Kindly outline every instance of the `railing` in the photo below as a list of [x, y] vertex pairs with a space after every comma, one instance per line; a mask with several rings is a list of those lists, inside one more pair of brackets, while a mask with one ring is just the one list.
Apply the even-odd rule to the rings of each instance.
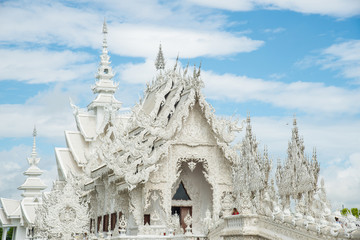
[[113, 240], [133, 240], [137, 239], [146, 240], [162, 240], [167, 239], [172, 240], [207, 240], [208, 238], [203, 235], [191, 234], [189, 235], [139, 235], [134, 236], [128, 235], [108, 236], [101, 237], [103, 236], [91, 236], [88, 238], [79, 238], [82, 240], [108, 240], [106, 239]]
[[173, 240], [171, 239], [178, 240], [206, 240], [207, 238], [202, 235], [192, 235], [188, 236], [184, 235], [166, 236], [147, 235], [138, 235], [136, 236], [120, 236], [112, 238], [110, 239], [115, 240], [130, 240], [134, 239], [149, 240], [161, 240], [166, 239]]

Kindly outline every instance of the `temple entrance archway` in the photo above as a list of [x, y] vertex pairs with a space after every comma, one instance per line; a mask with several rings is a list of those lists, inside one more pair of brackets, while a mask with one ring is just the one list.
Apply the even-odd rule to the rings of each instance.
[[172, 189], [172, 195], [171, 210], [172, 214], [178, 213], [181, 227], [185, 230], [186, 226], [184, 219], [188, 213], [189, 213], [192, 218], [192, 224], [191, 228], [193, 233], [201, 234], [203, 230], [203, 219], [205, 218], [207, 210], [212, 211], [213, 207], [212, 195], [212, 188], [205, 178], [204, 173], [207, 174], [206, 167], [203, 166], [207, 164], [203, 158], [202, 161], [196, 161], [196, 159], [180, 159], [183, 161], [178, 163], [180, 174]]

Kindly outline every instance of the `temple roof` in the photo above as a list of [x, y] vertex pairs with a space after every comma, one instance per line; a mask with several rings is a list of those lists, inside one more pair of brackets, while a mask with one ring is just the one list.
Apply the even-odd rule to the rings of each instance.
[[147, 182], [150, 173], [158, 169], [157, 162], [168, 153], [169, 144], [173, 143], [175, 137], [181, 130], [195, 104], [199, 108], [210, 129], [215, 140], [227, 160], [233, 162], [238, 157], [235, 150], [229, 145], [235, 138], [235, 132], [241, 129], [237, 126], [237, 122], [230, 119], [220, 119], [215, 117], [214, 110], [207, 102], [201, 91], [203, 84], [200, 75], [200, 68], [194, 67], [193, 71], [189, 71], [189, 67], [182, 68], [177, 60], [175, 66], [165, 69], [165, 62], [162, 50], [160, 45], [156, 63], [157, 75], [152, 83], [147, 85], [143, 99], [131, 109], [131, 114], [119, 114], [118, 111], [122, 104], [113, 97], [117, 86], [112, 80], [113, 75], [108, 54], [106, 36], [108, 30], [105, 22], [103, 28], [104, 37], [102, 54], [97, 76], [98, 81], [92, 89], [97, 96], [89, 105], [87, 109], [81, 109], [71, 103], [79, 132], [65, 132], [67, 148], [56, 148], [55, 150], [60, 180], [65, 180], [69, 172], [76, 175], [86, 176], [86, 182], [91, 182], [91, 179], [106, 174], [111, 170], [115, 176], [111, 179], [117, 179], [128, 184], [129, 189], [133, 188], [140, 182]]
[[[119, 123], [112, 122], [113, 127], [106, 129], [100, 139], [99, 147], [92, 157], [100, 160], [101, 164], [94, 167], [90, 177], [98, 177], [102, 174], [107, 174], [109, 170], [113, 170], [118, 179], [124, 179], [129, 189], [133, 188], [140, 182], [146, 182], [151, 172], [157, 171], [158, 167], [157, 162], [163, 157], [168, 154], [168, 146], [174, 142], [174, 138], [181, 130], [194, 106], [198, 105], [215, 138], [217, 143], [224, 154], [226, 159], [232, 162], [238, 157], [235, 151], [230, 145], [235, 137], [234, 132], [241, 130], [235, 122], [228, 119], [219, 119], [215, 117], [214, 110], [206, 101], [201, 92], [201, 88], [203, 84], [200, 78], [200, 68], [194, 68], [193, 74], [188, 74], [188, 68], [184, 69], [177, 69], [177, 62], [173, 69], [158, 69], [158, 73], [155, 80], [152, 84], [148, 84], [144, 94], [144, 100], [141, 100], [132, 110], [132, 114], [125, 128]], [[109, 169], [107, 171], [99, 171], [102, 169]]]
[[6, 212], [5, 214], [4, 208], [0, 208], [0, 222], [2, 226], [9, 224], [10, 222], [7, 217]]
[[0, 201], [7, 218], [19, 218], [20, 216], [20, 200], [9, 199], [5, 198], [0, 198]]
[[55, 148], [55, 153], [57, 162], [58, 170], [59, 180], [65, 180], [67, 177], [69, 173], [76, 175], [82, 175], [83, 173], [82, 169], [79, 167], [72, 154], [69, 148]]

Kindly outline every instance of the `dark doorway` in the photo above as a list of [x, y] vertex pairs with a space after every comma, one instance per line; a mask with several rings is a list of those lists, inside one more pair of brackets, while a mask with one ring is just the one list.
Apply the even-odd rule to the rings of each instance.
[[149, 226], [150, 224], [150, 214], [145, 214], [144, 217], [144, 225], [148, 224]]
[[173, 216], [175, 213], [179, 215], [180, 219], [180, 223], [181, 229], [182, 227], [185, 232], [186, 225], [184, 221], [185, 218], [188, 213], [192, 216], [192, 207], [183, 207], [173, 206], [171, 209]]

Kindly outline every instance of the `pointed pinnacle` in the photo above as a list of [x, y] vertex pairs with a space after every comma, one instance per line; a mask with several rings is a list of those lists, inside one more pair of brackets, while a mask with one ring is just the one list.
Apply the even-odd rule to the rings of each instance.
[[294, 113], [293, 118], [293, 125], [296, 126], [297, 125], [296, 114], [297, 113]]
[[179, 54], [178, 53], [176, 60], [176, 62], [174, 66], [174, 72], [176, 70], [178, 63], [179, 58]]
[[250, 124], [251, 120], [250, 116], [250, 112], [248, 112], [246, 121], [247, 121], [248, 124]]
[[189, 60], [183, 74], [185, 76], [187, 74], [189, 65]]
[[107, 34], [108, 33], [107, 29], [107, 25], [105, 17], [104, 20], [102, 33], [104, 34]]
[[166, 68], [165, 67], [165, 63], [163, 54], [161, 44], [159, 46], [159, 51], [156, 59], [155, 66], [157, 70], [162, 69]]
[[36, 137], [37, 135], [36, 125], [34, 125], [33, 133], [33, 137]]
[[202, 62], [201, 61], [198, 69], [197, 76], [198, 77], [199, 77], [201, 72], [201, 66]]
[[32, 152], [31, 156], [34, 157], [38, 156], [37, 155], [36, 150], [36, 140], [37, 132], [36, 127], [34, 124], [33, 135], [33, 145]]

